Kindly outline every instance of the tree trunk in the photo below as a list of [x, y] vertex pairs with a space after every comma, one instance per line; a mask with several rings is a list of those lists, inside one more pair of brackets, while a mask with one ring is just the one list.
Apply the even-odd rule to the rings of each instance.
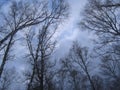
[[8, 54], [12, 43], [13, 37], [14, 36], [13, 34], [10, 38], [10, 40], [6, 48], [5, 54], [4, 54], [2, 63], [0, 67], [0, 78], [1, 78], [5, 64], [6, 63]]
[[41, 53], [42, 54], [41, 57], [41, 79], [40, 86], [40, 90], [44, 90], [44, 83], [43, 85], [44, 79], [44, 54], [42, 50]]

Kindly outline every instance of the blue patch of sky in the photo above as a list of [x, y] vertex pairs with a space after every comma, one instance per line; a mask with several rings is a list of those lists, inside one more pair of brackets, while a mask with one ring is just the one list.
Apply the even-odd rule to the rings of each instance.
[[0, 6], [2, 6], [8, 2], [12, 0], [0, 0]]

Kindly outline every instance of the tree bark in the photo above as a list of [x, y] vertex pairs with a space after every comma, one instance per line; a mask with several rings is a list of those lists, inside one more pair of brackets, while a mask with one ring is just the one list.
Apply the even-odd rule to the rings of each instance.
[[8, 44], [6, 48], [5, 54], [4, 54], [2, 63], [0, 67], [0, 79], [3, 72], [4, 67], [7, 60], [7, 57], [11, 46], [13, 38], [14, 35], [12, 35]]

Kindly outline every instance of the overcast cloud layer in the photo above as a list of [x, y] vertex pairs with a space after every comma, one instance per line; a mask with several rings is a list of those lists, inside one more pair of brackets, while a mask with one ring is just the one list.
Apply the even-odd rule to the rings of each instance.
[[[54, 58], [58, 60], [59, 58], [64, 56], [68, 51], [71, 46], [73, 41], [79, 41], [81, 45], [87, 46], [89, 42], [89, 46], [90, 44], [90, 39], [93, 38], [92, 34], [89, 34], [89, 33], [85, 31], [80, 29], [77, 24], [80, 20], [81, 18], [80, 13], [83, 9], [86, 2], [86, 0], [68, 0], [70, 7], [70, 14], [68, 19], [61, 25], [60, 26], [56, 34], [55, 33], [55, 37], [56, 37], [58, 41], [57, 46], [55, 53]], [[25, 70], [23, 69], [28, 67], [23, 64], [26, 63], [22, 61], [25, 59], [21, 60], [22, 57], [23, 59], [24, 53], [22, 52], [26, 52], [25, 46], [19, 41], [18, 40], [14, 48], [15, 49], [14, 52], [17, 56], [16, 59], [17, 59], [16, 62], [13, 62], [9, 63], [11, 67], [13, 64], [13, 66], [16, 65], [15, 67], [17, 67], [21, 70]], [[0, 2], [2, 5], [6, 4], [5, 6], [8, 4], [8, 0], [1, 0]], [[18, 33], [18, 36], [24, 36], [23, 33]], [[5, 7], [4, 7], [4, 10], [9, 8]]]

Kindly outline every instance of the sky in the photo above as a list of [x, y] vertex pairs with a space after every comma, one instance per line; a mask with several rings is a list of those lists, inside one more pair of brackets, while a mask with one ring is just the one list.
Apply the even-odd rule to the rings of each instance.
[[[86, 46], [90, 46], [90, 44], [92, 44], [90, 40], [91, 38], [92, 40], [93, 36], [92, 34], [87, 32], [88, 31], [81, 30], [81, 29], [78, 25], [78, 24], [80, 21], [82, 17], [80, 14], [83, 10], [84, 8], [85, 3], [86, 5], [87, 0], [68, 0], [69, 6], [70, 4], [70, 8], [69, 10], [70, 14], [68, 18], [69, 19], [66, 19], [64, 23], [63, 23], [59, 26], [58, 30], [55, 35], [56, 35], [57, 39], [57, 49], [56, 47], [54, 58], [57, 59], [61, 58], [62, 57], [66, 54], [67, 54], [67, 53], [72, 45], [72, 42], [77, 40], [81, 45]], [[21, 69], [21, 70], [25, 70], [24, 69], [23, 67], [25, 66], [23, 61], [19, 59], [24, 56], [22, 52], [25, 51], [25, 46], [20, 43], [22, 42], [17, 41], [15, 47], [14, 45], [14, 49], [18, 49], [13, 51], [15, 52], [14, 53], [19, 56], [15, 57], [18, 59], [16, 63], [15, 61], [15, 65]], [[0, 2], [3, 6], [3, 4], [7, 4], [7, 2], [10, 0], [0, 0]], [[10, 65], [11, 67], [11, 64], [14, 65], [14, 62], [11, 62]], [[7, 9], [6, 5], [5, 5], [5, 9]], [[22, 36], [22, 34], [18, 34]]]
[[72, 44], [73, 41], [78, 41], [81, 45], [85, 46], [89, 46], [91, 43], [92, 45], [91, 40], [93, 37], [94, 36], [90, 33], [81, 29], [78, 25], [78, 24], [82, 18], [81, 14], [79, 14], [83, 11], [84, 7], [85, 3], [86, 5], [87, 0], [67, 0], [69, 1], [70, 9], [70, 15], [68, 19], [60, 26], [59, 31], [56, 35], [58, 36], [58, 42], [57, 55], [54, 55], [58, 58], [64, 56], [65, 53], [67, 53]]
[[[69, 17], [64, 23], [60, 25], [58, 30], [55, 35], [56, 35], [58, 43], [57, 41], [57, 47], [54, 54], [54, 58], [58, 60], [62, 57], [66, 55], [67, 54], [69, 50], [72, 45], [72, 42], [77, 40], [81, 45], [85, 46], [89, 46], [93, 43], [91, 43], [91, 39], [93, 39], [94, 38], [92, 34], [88, 32], [81, 29], [78, 25], [78, 24], [80, 21], [82, 17], [80, 14], [83, 10], [87, 0], [68, 0], [70, 7], [69, 12], [70, 10], [70, 14]], [[14, 66], [18, 68], [19, 70], [17, 71], [24, 71], [26, 67], [27, 68], [28, 68], [25, 63], [21, 58], [25, 58], [22, 56], [24, 56], [25, 46], [20, 43], [22, 42], [17, 41], [15, 46], [14, 47], [14, 53], [18, 56], [14, 59], [18, 59], [14, 61], [10, 61], [10, 63], [8, 63], [8, 66]], [[0, 0], [0, 5], [6, 4], [9, 0]], [[22, 34], [18, 34], [21, 35], [22, 37]]]
[[[58, 60], [59, 59], [67, 54], [69, 50], [72, 45], [72, 42], [77, 40], [81, 45], [86, 46], [90, 46], [91, 42], [91, 40], [93, 37], [93, 35], [92, 34], [87, 32], [88, 31], [81, 30], [81, 29], [78, 25], [78, 24], [80, 21], [82, 17], [80, 13], [83, 11], [84, 7], [85, 3], [86, 5], [87, 0], [68, 0], [69, 6], [70, 4], [70, 8], [69, 10], [70, 14], [68, 18], [69, 19], [66, 19], [64, 23], [63, 23], [59, 26], [58, 30], [55, 35], [56, 35], [57, 41], [57, 47], [55, 51], [54, 58]], [[16, 65], [14, 66], [20, 69], [21, 70], [25, 70], [23, 69], [28, 67], [23, 63], [26, 63], [22, 61], [25, 59], [21, 60], [22, 57], [23, 59], [24, 53], [21, 52], [25, 52], [25, 46], [20, 43], [22, 42], [17, 41], [15, 46], [14, 47], [14, 53], [18, 56], [14, 59], [18, 59], [14, 61], [16, 62], [10, 61], [11, 63], [7, 66], [12, 66]], [[0, 0], [0, 3], [1, 5], [7, 4], [8, 1], [9, 3], [9, 0]], [[5, 10], [7, 10], [7, 6], [5, 5]], [[18, 34], [21, 35], [22, 37], [22, 34]]]
[[[70, 7], [69, 10], [70, 15], [69, 16], [59, 27], [56, 33], [55, 34], [55, 39], [57, 39], [57, 44], [55, 50], [53, 54], [53, 58], [50, 60], [57, 60], [57, 65], [55, 66], [59, 68], [60, 64], [59, 62], [61, 58], [67, 55], [68, 54], [71, 47], [74, 41], [78, 41], [81, 46], [85, 47], [85, 46], [90, 48], [88, 49], [92, 49], [93, 46], [94, 48], [94, 43], [91, 41], [97, 38], [96, 37], [92, 32], [89, 32], [85, 30], [82, 29], [84, 28], [80, 28], [80, 26], [78, 24], [81, 20], [83, 16], [81, 15], [84, 8], [85, 4], [86, 6], [87, 0], [67, 0], [69, 4]], [[13, 60], [7, 60], [10, 62], [5, 64], [7, 68], [11, 67], [15, 67], [15, 68], [19, 74], [17, 74], [21, 77], [18, 79], [22, 80], [24, 77], [23, 73], [27, 70], [26, 69], [30, 68], [25, 57], [25, 56], [27, 52], [26, 45], [25, 47], [24, 41], [19, 40], [15, 42], [15, 44], [13, 48], [12, 54], [14, 54], [16, 55], [13, 62]], [[100, 64], [100, 60], [96, 58], [96, 62], [93, 57], [92, 59], [88, 59], [91, 61], [92, 65], [90, 69], [92, 69], [94, 68], [90, 74], [91, 75], [95, 73], [99, 72], [98, 67], [99, 69], [98, 64]], [[1, 11], [0, 12], [3, 10], [6, 11], [8, 11], [8, 4], [10, 4], [9, 1], [14, 1], [12, 0], [0, 0], [0, 9], [3, 4], [3, 7]], [[24, 37], [24, 32], [18, 32], [15, 39], [19, 39], [20, 37]], [[21, 83], [24, 85], [22, 86], [21, 84], [21, 88], [24, 88], [25, 83]], [[13, 88], [17, 87], [17, 83], [16, 85], [12, 85], [16, 87], [11, 87]], [[89, 50], [91, 55], [92, 51], [92, 50]], [[20, 1], [18, 0], [17, 0], [15, 1]], [[19, 90], [24, 90], [22, 89], [21, 89]], [[18, 86], [19, 88], [19, 83]], [[11, 90], [13, 90], [12, 88]]]

